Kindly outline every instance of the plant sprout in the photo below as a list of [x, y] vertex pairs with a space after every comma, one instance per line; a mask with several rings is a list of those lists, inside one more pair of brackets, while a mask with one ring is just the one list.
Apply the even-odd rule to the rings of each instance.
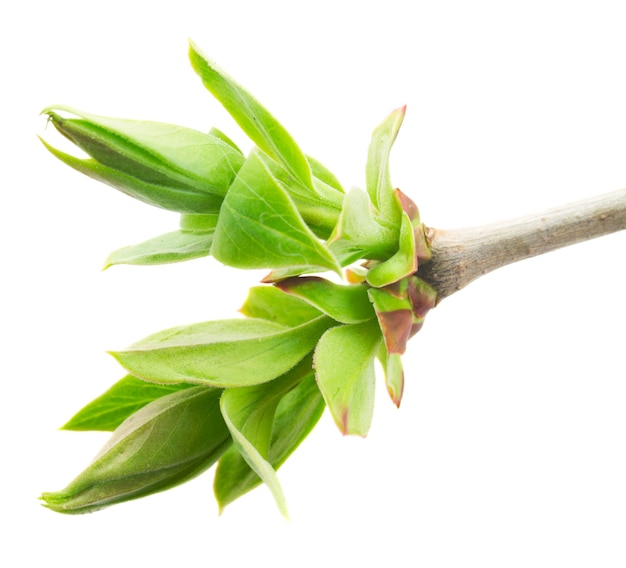
[[42, 111], [54, 128], [87, 155], [80, 158], [41, 139], [46, 148], [65, 164], [148, 204], [180, 213], [179, 229], [109, 254], [106, 267], [124, 264], [147, 265], [180, 262], [210, 255], [232, 268], [269, 270], [261, 285], [251, 288], [238, 318], [204, 322], [160, 331], [112, 354], [125, 370], [125, 376], [70, 419], [63, 429], [111, 431], [112, 436], [90, 465], [62, 491], [43, 493], [43, 505], [61, 513], [83, 513], [164, 490], [195, 477], [217, 463], [213, 488], [220, 510], [261, 483], [267, 484], [281, 513], [287, 515], [286, 501], [276, 471], [314, 428], [326, 406], [342, 435], [367, 436], [373, 416], [376, 360], [393, 404], [400, 407], [404, 384], [402, 360], [409, 339], [420, 330], [428, 312], [444, 298], [486, 272], [514, 261], [626, 227], [626, 194], [622, 191], [533, 217], [479, 229], [439, 232], [423, 225], [415, 202], [391, 183], [389, 155], [405, 114], [405, 107], [393, 111], [373, 132], [366, 161], [366, 187], [345, 191], [335, 176], [318, 161], [304, 153], [283, 126], [248, 92], [191, 44], [190, 62], [206, 88], [221, 103], [255, 145], [246, 157], [222, 131], [203, 132], [168, 124], [103, 117], [59, 105]]

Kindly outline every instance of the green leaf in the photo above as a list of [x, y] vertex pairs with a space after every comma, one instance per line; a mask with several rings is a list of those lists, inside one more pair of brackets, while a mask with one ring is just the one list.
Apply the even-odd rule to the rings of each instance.
[[276, 119], [249, 93], [202, 53], [194, 43], [190, 42], [189, 54], [192, 66], [201, 79], [204, 85], [219, 101], [244, 131], [256, 145], [291, 172], [298, 179], [308, 187], [312, 187], [311, 171], [304, 155], [292, 137]]
[[407, 107], [402, 107], [391, 113], [384, 122], [375, 129], [369, 148], [366, 169], [366, 185], [368, 193], [374, 205], [381, 214], [383, 218], [390, 227], [397, 226], [402, 211], [394, 193], [389, 168], [389, 157], [391, 149], [403, 120]]
[[357, 188], [353, 188], [346, 195], [341, 213], [335, 228], [327, 243], [331, 251], [339, 258], [344, 266], [363, 258], [374, 259], [385, 259], [394, 254], [397, 247], [398, 229], [387, 227], [378, 222], [374, 216], [370, 199], [365, 192]]
[[375, 379], [374, 360], [382, 338], [380, 330], [376, 321], [350, 325], [343, 325], [329, 329], [321, 338], [315, 350], [314, 361], [317, 383], [336, 424], [343, 434], [366, 436], [369, 430], [373, 414], [375, 391]]
[[[58, 131], [89, 155], [91, 159], [81, 159], [54, 148], [42, 139], [45, 146], [57, 157], [70, 166], [93, 178], [108, 184], [134, 197], [153, 205], [177, 211], [194, 213], [215, 212], [239, 169], [245, 160], [242, 154], [217, 137], [174, 125], [144, 121], [124, 120], [98, 116], [65, 107], [47, 108], [43, 111]], [[67, 111], [80, 118], [65, 118], [55, 111]]]
[[[299, 385], [281, 399], [278, 405], [273, 425], [268, 461], [276, 471], [282, 465], [314, 428], [324, 411], [325, 403], [315, 381], [314, 374], [311, 370]], [[261, 479], [250, 467], [237, 449], [233, 447], [221, 457], [216, 470], [214, 485], [214, 490], [221, 512], [228, 505], [262, 483]]]
[[335, 322], [322, 316], [299, 326], [290, 328], [269, 321], [257, 319], [240, 319], [212, 321], [169, 329], [152, 335], [136, 343], [124, 351], [111, 353], [129, 373], [142, 379], [158, 383], [187, 382], [227, 388], [258, 384], [272, 380], [292, 368], [312, 350], [323, 332]]
[[213, 242], [212, 255], [224, 264], [238, 268], [296, 268], [304, 270], [315, 268], [341, 272], [335, 258], [305, 224], [292, 201], [261, 160], [257, 151], [253, 151], [247, 162], [239, 172], [223, 203]]
[[132, 414], [147, 404], [161, 397], [192, 386], [185, 383], [181, 383], [174, 385], [159, 385], [140, 380], [130, 375], [128, 375], [115, 384], [107, 391], [87, 405], [72, 417], [62, 428], [63, 430], [82, 431], [113, 431]]
[[403, 293], [396, 295], [391, 287], [381, 289], [369, 288], [368, 293], [373, 304], [384, 339], [388, 354], [403, 354], [413, 329], [414, 317], [410, 300], [406, 288], [406, 281], [401, 281]]
[[235, 446], [246, 462], [268, 487], [272, 493], [279, 509], [284, 517], [288, 516], [285, 498], [275, 470], [269, 462], [268, 457], [272, 431], [276, 410], [281, 398], [295, 386], [307, 374], [311, 372], [312, 366], [311, 358], [307, 357], [296, 367], [281, 377], [261, 385], [231, 389], [227, 389], [222, 396], [220, 404], [224, 419], [231, 433]]
[[179, 212], [202, 213], [218, 212], [222, 202], [222, 197], [210, 194], [199, 193], [180, 188], [174, 188], [144, 181], [103, 165], [92, 159], [81, 159], [53, 147], [44, 140], [40, 138], [45, 147], [62, 162], [76, 170], [96, 180], [115, 188], [132, 197], [154, 206]]
[[313, 175], [318, 180], [331, 187], [341, 193], [345, 193], [345, 192], [336, 176], [320, 162], [310, 156], [306, 156]]
[[182, 214], [180, 218], [180, 229], [185, 232], [204, 233], [206, 234], [214, 232], [220, 214]]
[[105, 263], [105, 269], [111, 266], [120, 264], [135, 265], [156, 265], [179, 262], [209, 256], [213, 240], [213, 233], [198, 233], [182, 231], [174, 231], [148, 240], [138, 244], [124, 247], [115, 251], [109, 255]]
[[404, 389], [404, 373], [402, 364], [401, 355], [397, 353], [388, 353], [385, 346], [381, 345], [378, 353], [378, 357], [382, 364], [385, 376], [385, 381], [388, 393], [393, 403], [399, 408], [400, 406]]
[[281, 290], [304, 300], [328, 316], [341, 323], [351, 324], [364, 322], [376, 316], [369, 298], [366, 286], [361, 284], [351, 285], [340, 285], [319, 277], [294, 277], [280, 281], [275, 285]]
[[230, 137], [229, 137], [224, 133], [216, 127], [212, 127], [209, 132], [209, 134], [218, 138], [229, 145], [243, 156], [243, 153]]
[[367, 282], [374, 287], [383, 287], [395, 283], [402, 279], [415, 273], [417, 269], [417, 261], [414, 231], [408, 216], [406, 213], [402, 213], [402, 221], [400, 231], [399, 246], [398, 250], [393, 256], [370, 269], [367, 276]]
[[344, 197], [344, 193], [316, 178], [313, 178], [313, 189], [304, 185], [279, 164], [262, 151], [257, 151], [257, 157], [261, 161], [274, 182], [291, 198], [302, 218], [315, 234], [323, 239], [328, 238], [337, 222], [341, 210]]
[[265, 319], [289, 327], [294, 327], [305, 323], [322, 315], [321, 312], [306, 302], [288, 294], [279, 289], [272, 286], [258, 286], [250, 289], [248, 297], [240, 310], [246, 317]]
[[219, 407], [220, 390], [203, 387], [196, 387], [179, 391], [159, 398], [140, 409], [118, 427], [108, 442], [88, 467], [62, 491], [45, 493], [41, 497], [47, 507], [61, 513], [82, 513], [94, 511], [113, 504], [141, 497], [176, 486], [198, 475], [215, 463], [231, 444], [230, 433], [222, 417]]

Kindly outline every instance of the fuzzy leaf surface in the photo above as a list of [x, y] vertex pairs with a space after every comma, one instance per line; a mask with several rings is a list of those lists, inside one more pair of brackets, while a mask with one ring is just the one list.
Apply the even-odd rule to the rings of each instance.
[[47, 507], [58, 512], [75, 514], [89, 512], [114, 504], [144, 496], [176, 486], [200, 474], [218, 460], [231, 444], [230, 433], [222, 417], [219, 407], [220, 390], [203, 387], [195, 387], [182, 390], [157, 399], [142, 408], [122, 423], [90, 465], [62, 491], [42, 494], [42, 499]]
[[127, 349], [111, 353], [129, 373], [145, 380], [158, 383], [170, 383], [187, 382], [225, 388], [254, 385], [269, 381], [283, 374], [293, 367], [312, 350], [323, 332], [333, 323], [328, 317], [322, 316], [296, 327], [289, 328], [267, 320], [249, 319], [218, 320], [173, 328], [152, 335], [136, 343]]
[[147, 404], [161, 397], [193, 386], [185, 383], [181, 383], [173, 385], [160, 385], [143, 381], [132, 376], [128, 375], [114, 384], [111, 388], [84, 407], [69, 420], [62, 428], [63, 430], [82, 431], [113, 431], [132, 414]]
[[342, 325], [329, 329], [321, 338], [315, 351], [314, 361], [317, 383], [336, 424], [343, 434], [367, 436], [373, 415], [375, 392], [375, 378], [374, 361], [382, 336], [376, 320], [359, 324]]

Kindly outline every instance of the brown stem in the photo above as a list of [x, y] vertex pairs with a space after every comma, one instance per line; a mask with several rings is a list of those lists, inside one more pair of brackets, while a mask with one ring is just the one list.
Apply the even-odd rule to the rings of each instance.
[[613, 192], [559, 207], [537, 214], [479, 227], [454, 230], [442, 230], [427, 228], [427, 234], [433, 255], [432, 260], [419, 268], [418, 275], [433, 286], [438, 291], [438, 301], [461, 289], [480, 276], [505, 265], [548, 252], [569, 245], [626, 229], [626, 188]]

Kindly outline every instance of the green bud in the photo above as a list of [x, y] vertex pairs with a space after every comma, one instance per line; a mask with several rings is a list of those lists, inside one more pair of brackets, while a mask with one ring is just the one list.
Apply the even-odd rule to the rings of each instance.
[[[42, 112], [59, 132], [87, 154], [90, 158], [80, 158], [62, 151], [42, 139], [46, 148], [64, 163], [89, 176], [149, 204], [183, 213], [217, 213], [224, 197], [245, 159], [241, 152], [217, 136], [169, 124], [102, 117], [63, 107], [49, 107]], [[61, 115], [58, 111], [72, 114], [69, 118]]]
[[62, 491], [41, 495], [45, 506], [57, 512], [73, 514], [91, 512], [113, 504], [141, 497], [176, 486], [198, 475], [214, 464], [231, 445], [231, 436], [220, 412], [219, 401], [222, 390], [200, 386], [182, 390], [162, 397], [141, 408], [120, 425], [89, 467], [84, 471]]

